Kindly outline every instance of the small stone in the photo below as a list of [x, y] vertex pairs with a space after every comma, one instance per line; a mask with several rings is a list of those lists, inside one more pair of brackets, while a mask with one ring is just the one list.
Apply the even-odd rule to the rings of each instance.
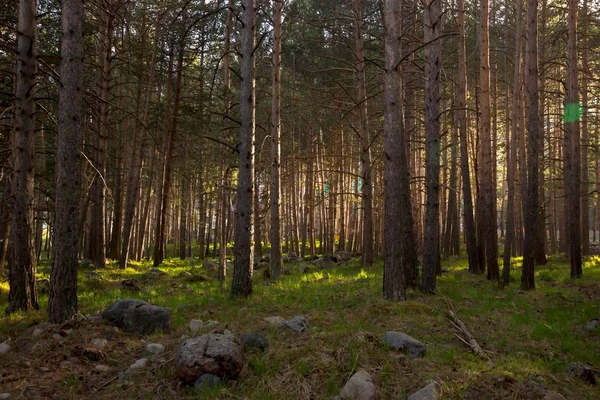
[[204, 323], [204, 327], [209, 328], [213, 328], [219, 325], [219, 322], [214, 320], [209, 320]]
[[6, 343], [2, 343], [1, 345], [0, 343], [0, 355], [3, 355], [7, 353], [11, 349], [10, 345]]
[[549, 392], [541, 399], [544, 400], [567, 400], [565, 397], [558, 393], [554, 392]]
[[240, 339], [246, 349], [257, 349], [263, 351], [268, 347], [269, 343], [268, 339], [260, 332], [250, 332], [241, 335]]
[[585, 330], [589, 332], [595, 331], [600, 325], [600, 320], [596, 318], [597, 319], [593, 319], [585, 324], [584, 327]]
[[203, 374], [195, 381], [194, 386], [197, 390], [201, 390], [205, 388], [209, 388], [212, 389], [218, 386], [222, 383], [222, 381], [218, 376], [211, 374]]
[[596, 373], [591, 365], [579, 362], [570, 362], [567, 366], [567, 372], [572, 375], [582, 380], [591, 384], [596, 384]]
[[231, 339], [235, 339], [235, 335], [228, 329], [226, 329], [223, 331], [223, 335]]
[[128, 371], [131, 372], [136, 372], [145, 368], [147, 365], [148, 360], [145, 358], [143, 358], [136, 361], [136, 362], [130, 365]]
[[40, 372], [47, 373], [45, 372], [50, 372], [50, 368], [46, 367], [41, 367], [39, 368]]
[[52, 338], [58, 342], [62, 342], [63, 341], [63, 337], [59, 334], [56, 333], [52, 335]]
[[308, 322], [304, 316], [297, 316], [289, 320], [285, 321], [284, 326], [298, 333], [302, 332], [308, 329], [310, 327], [309, 326]]
[[9, 393], [0, 393], [0, 400], [8, 400], [12, 398], [12, 395]]
[[94, 346], [99, 348], [103, 348], [107, 346], [108, 344], [108, 340], [103, 338], [95, 338], [91, 340], [91, 344]]
[[29, 368], [31, 366], [31, 362], [26, 360], [24, 360], [21, 362], [21, 366], [25, 368]]
[[102, 373], [110, 371], [111, 369], [109, 366], [101, 364], [97, 364], [96, 366], [95, 364], [94, 370], [99, 371], [97, 372], [102, 372]]
[[286, 321], [285, 319], [279, 316], [270, 316], [272, 317], [267, 317], [263, 319], [271, 325], [278, 326], [278, 327], [283, 325]]
[[202, 320], [194, 319], [190, 321], [188, 325], [188, 329], [194, 334], [198, 333], [204, 326], [204, 322]]
[[37, 328], [33, 330], [32, 335], [33, 337], [37, 337], [41, 335], [44, 331], [41, 329]]
[[159, 354], [163, 352], [164, 351], [164, 347], [162, 344], [156, 343], [150, 343], [145, 346], [145, 350], [149, 353], [154, 354]]
[[61, 366], [65, 367], [73, 365], [74, 364], [70, 361], [66, 360], [60, 363]]
[[376, 392], [376, 388], [372, 378], [369, 373], [363, 370], [360, 370], [353, 375], [343, 387], [340, 393], [341, 399], [348, 400], [371, 400], [375, 399]]
[[123, 371], [120, 371], [118, 375], [118, 379], [121, 381], [126, 380], [127, 376], [127, 373]]
[[411, 359], [420, 358], [424, 357], [426, 352], [426, 347], [420, 342], [416, 339], [406, 334], [399, 332], [388, 331], [383, 334], [382, 338], [382, 342], [389, 346], [391, 349], [408, 353], [408, 354]]
[[73, 329], [67, 329], [63, 331], [66, 335], [71, 335], [73, 333]]
[[442, 400], [442, 390], [441, 385], [437, 382], [432, 382], [415, 393], [414, 393], [407, 398], [407, 400]]

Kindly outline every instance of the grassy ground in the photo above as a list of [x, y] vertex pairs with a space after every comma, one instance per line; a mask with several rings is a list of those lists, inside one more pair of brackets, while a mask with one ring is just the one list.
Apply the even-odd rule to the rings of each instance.
[[[210, 331], [228, 329], [237, 334], [255, 330], [263, 331], [272, 343], [265, 353], [246, 353], [246, 365], [240, 378], [201, 397], [220, 399], [331, 399], [356, 369], [367, 369], [377, 382], [379, 399], [402, 399], [434, 379], [442, 382], [445, 399], [541, 399], [544, 392], [542, 385], [571, 399], [600, 399], [600, 390], [565, 374], [566, 363], [573, 361], [589, 362], [597, 368], [600, 364], [600, 331], [587, 332], [581, 327], [589, 320], [600, 317], [600, 257], [586, 261], [583, 280], [571, 281], [565, 260], [554, 259], [536, 272], [537, 290], [525, 293], [518, 289], [519, 270], [512, 271], [515, 280], [508, 289], [499, 289], [482, 277], [467, 274], [465, 259], [448, 260], [444, 264], [450, 271], [439, 278], [439, 296], [411, 292], [407, 303], [390, 303], [381, 298], [382, 264], [363, 270], [355, 263], [344, 264], [332, 269], [305, 274], [299, 273], [299, 264], [288, 264], [291, 274], [275, 282], [265, 280], [260, 272], [256, 272], [254, 296], [246, 300], [231, 300], [228, 295], [228, 283], [222, 289], [217, 281], [191, 282], [181, 274], [199, 262], [168, 260], [161, 267], [168, 275], [146, 279], [145, 274], [151, 267], [147, 264], [135, 264], [123, 271], [112, 267], [99, 271], [102, 280], [91, 280], [80, 274], [80, 310], [83, 315], [100, 313], [112, 301], [133, 296], [173, 310], [173, 329], [169, 334], [138, 338], [115, 330], [107, 324], [82, 321], [71, 324], [73, 331], [59, 342], [51, 336], [61, 330], [57, 327], [39, 336], [20, 339], [8, 355], [0, 356], [0, 392], [9, 392], [24, 399], [85, 399], [150, 399], [199, 398], [192, 388], [180, 387], [174, 375], [172, 357], [187, 335], [186, 326], [190, 319], [218, 320], [221, 324]], [[389, 330], [403, 331], [427, 344], [427, 356], [422, 360], [406, 361], [379, 343], [380, 334]], [[21, 337], [27, 327], [44, 321], [47, 296], [42, 294], [40, 312], [14, 315], [0, 319], [0, 341]], [[477, 358], [454, 335], [445, 314], [450, 303], [490, 357], [491, 363]], [[137, 359], [145, 356], [144, 345], [149, 342], [161, 342], [167, 349], [142, 372], [125, 380], [113, 379]], [[274, 315], [289, 317], [304, 315], [311, 325], [310, 331], [297, 334], [270, 327], [262, 318]], [[110, 341], [100, 361], [93, 362], [77, 356], [93, 337], [105, 337]], [[139, 293], [122, 292], [118, 283], [125, 278], [139, 278], [145, 290]], [[0, 307], [6, 307], [6, 284], [0, 284]], [[98, 372], [93, 368], [99, 363], [109, 366], [110, 371]], [[40, 278], [48, 277], [47, 268], [41, 268]]]

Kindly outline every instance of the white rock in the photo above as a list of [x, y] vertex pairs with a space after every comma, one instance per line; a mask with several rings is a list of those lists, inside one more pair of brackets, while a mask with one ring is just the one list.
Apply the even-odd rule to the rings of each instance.
[[9, 344], [5, 343], [1, 343], [3, 344], [0, 344], [0, 355], [3, 355], [7, 353], [10, 349], [11, 348]]
[[144, 358], [137, 360], [135, 363], [130, 365], [128, 371], [129, 372], [135, 372], [145, 368], [147, 364], [148, 360], [145, 358]]
[[107, 372], [111, 370], [111, 368], [109, 366], [101, 364], [99, 364], [95, 366], [94, 369], [99, 372]]
[[156, 343], [148, 343], [150, 344], [146, 344], [145, 349], [148, 353], [155, 354], [159, 354], [163, 352], [164, 351], [164, 347], [162, 344]]
[[286, 321], [285, 319], [280, 316], [270, 316], [272, 317], [268, 317], [264, 318], [265, 321], [272, 325], [278, 326], [282, 326]]
[[95, 338], [91, 340], [91, 344], [94, 346], [101, 348], [103, 348], [107, 346], [108, 344], [108, 340], [103, 338]]
[[8, 400], [12, 398], [10, 397], [12, 397], [10, 393], [0, 393], [0, 400]]
[[415, 393], [409, 396], [407, 400], [440, 400], [442, 397], [442, 389], [441, 385], [437, 382], [432, 382]]
[[37, 328], [33, 330], [32, 335], [34, 337], [40, 336], [43, 332], [43, 330], [38, 328]]
[[45, 367], [41, 367], [38, 369], [42, 372], [47, 373], [45, 372], [50, 372], [50, 368]]

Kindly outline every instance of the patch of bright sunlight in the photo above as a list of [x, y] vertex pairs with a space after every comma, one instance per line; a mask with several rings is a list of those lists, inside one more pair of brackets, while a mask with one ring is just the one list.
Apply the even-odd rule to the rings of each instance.
[[583, 262], [583, 268], [592, 268], [598, 266], [600, 263], [600, 256], [596, 255], [589, 257], [589, 259]]
[[367, 279], [369, 278], [369, 274], [363, 269], [361, 269], [358, 274], [356, 278], [356, 280], [363, 279]]

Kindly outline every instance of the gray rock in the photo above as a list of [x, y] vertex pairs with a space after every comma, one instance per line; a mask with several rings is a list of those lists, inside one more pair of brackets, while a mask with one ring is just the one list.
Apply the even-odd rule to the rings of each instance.
[[244, 364], [244, 356], [242, 347], [236, 339], [220, 334], [207, 334], [199, 337], [187, 340], [183, 344], [178, 350], [175, 359], [176, 373], [180, 380], [191, 383], [195, 381], [204, 374], [212, 374], [224, 378], [236, 378], [240, 373]]
[[303, 274], [308, 274], [312, 272], [313, 272], [310, 266], [305, 264], [304, 264], [299, 267], [299, 271]]
[[393, 350], [401, 351], [407, 353], [411, 359], [420, 358], [424, 357], [426, 352], [426, 347], [420, 342], [414, 338], [406, 334], [399, 332], [389, 331], [384, 333], [382, 337], [382, 341]]
[[308, 329], [310, 327], [309, 326], [308, 322], [304, 316], [297, 316], [284, 322], [283, 326], [284, 326], [298, 333], [303, 332], [303, 331]]
[[348, 381], [341, 390], [340, 395], [341, 399], [346, 400], [371, 400], [375, 399], [376, 393], [376, 388], [372, 378], [369, 373], [363, 370], [358, 370]]
[[577, 362], [570, 362], [567, 366], [567, 372], [572, 375], [582, 380], [591, 384], [596, 384], [596, 375], [597, 371], [595, 371], [591, 365], [585, 363]]
[[8, 343], [5, 342], [0, 344], [0, 355], [3, 355], [9, 352], [7, 351], [10, 351], [11, 347]]
[[159, 307], [143, 301], [134, 299], [119, 300], [112, 304], [102, 313], [102, 317], [127, 332], [143, 335], [158, 331], [165, 332], [169, 330], [171, 322], [171, 311], [167, 308]]
[[103, 348], [107, 346], [108, 344], [108, 340], [103, 338], [93, 338], [90, 343], [94, 346], [99, 348]]
[[246, 349], [257, 349], [263, 351], [268, 347], [269, 343], [268, 339], [260, 332], [250, 332], [241, 335], [240, 339]]
[[155, 277], [168, 275], [167, 273], [157, 268], [151, 268], [146, 274], [146, 278], [149, 279], [155, 278]]
[[121, 289], [129, 291], [138, 292], [142, 290], [141, 284], [140, 283], [137, 279], [133, 278], [131, 279], [127, 279], [122, 281], [120, 284]]
[[442, 400], [442, 389], [441, 385], [437, 382], [432, 382], [415, 393], [414, 393], [407, 398], [407, 400]]
[[47, 367], [41, 367], [39, 368], [40, 372], [46, 373], [51, 371], [51, 369]]
[[267, 317], [263, 319], [271, 325], [274, 325], [279, 327], [284, 325], [286, 321], [285, 319], [279, 316], [270, 316], [272, 317]]
[[145, 358], [141, 358], [143, 359], [136, 360], [136, 362], [130, 365], [128, 369], [128, 373], [132, 373], [137, 372], [143, 369], [147, 366], [148, 360]]
[[0, 393], [0, 400], [8, 400], [12, 398], [12, 397], [11, 393]]
[[313, 262], [316, 268], [319, 269], [326, 269], [334, 267], [336, 264], [336, 259], [334, 256], [328, 255], [324, 255], [323, 258], [318, 259]]
[[596, 330], [600, 325], [600, 320], [598, 319], [592, 319], [592, 320], [588, 322], [584, 325], [584, 329], [587, 331], [591, 332]]
[[156, 343], [148, 343], [150, 344], [146, 344], [145, 349], [148, 353], [155, 354], [159, 354], [163, 352], [164, 352], [164, 347], [162, 344]]
[[197, 333], [204, 327], [204, 323], [202, 320], [194, 319], [189, 322], [188, 327], [192, 334], [196, 334]]
[[211, 374], [203, 374], [195, 381], [194, 386], [196, 389], [201, 390], [205, 388], [208, 388], [212, 389], [220, 385], [222, 382], [221, 378], [215, 375]]
[[209, 272], [215, 272], [218, 270], [218, 266], [214, 261], [206, 259], [203, 263], [203, 267]]
[[56, 333], [52, 335], [52, 337], [55, 341], [60, 342], [64, 341], [63, 340], [63, 338], [60, 334]]
[[338, 261], [345, 262], [350, 261], [353, 257], [353, 253], [345, 251], [341, 251], [341, 250], [335, 253], [335, 255]]
[[95, 271], [86, 271], [85, 274], [84, 274], [87, 279], [92, 280], [100, 280], [102, 279], [102, 275], [99, 273]]
[[549, 392], [541, 399], [544, 400], [567, 400], [565, 397], [558, 393], [554, 392]]

